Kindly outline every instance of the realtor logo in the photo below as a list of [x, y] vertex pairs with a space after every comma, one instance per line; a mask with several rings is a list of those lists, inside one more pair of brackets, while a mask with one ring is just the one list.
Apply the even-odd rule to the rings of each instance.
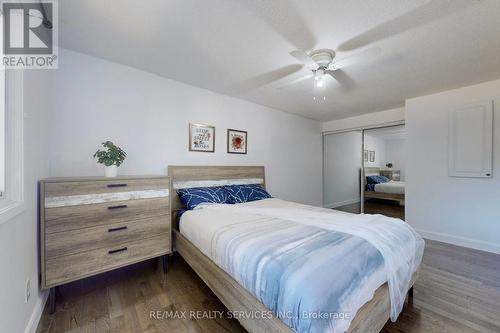
[[2, 27], [3, 31], [2, 37], [2, 44], [3, 54], [2, 65], [8, 68], [19, 68], [28, 69], [32, 68], [43, 69], [57, 68], [57, 3], [51, 0], [43, 1], [4, 1], [2, 5], [3, 21]]

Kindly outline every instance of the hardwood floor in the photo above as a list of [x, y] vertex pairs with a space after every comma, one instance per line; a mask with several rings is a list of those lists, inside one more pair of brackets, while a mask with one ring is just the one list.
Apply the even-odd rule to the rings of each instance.
[[500, 332], [500, 255], [469, 249], [443, 243], [426, 240], [426, 249], [424, 255], [422, 271], [415, 287], [414, 306], [406, 308], [396, 323], [388, 323], [383, 332]]
[[[159, 271], [154, 262], [148, 262], [73, 283], [61, 287], [56, 312], [52, 315], [48, 314], [46, 309], [41, 319], [37, 332], [132, 332], [246, 332], [236, 320], [225, 317], [213, 319], [191, 319], [187, 318], [165, 319], [155, 319], [150, 317], [151, 311], [195, 311], [199, 310], [218, 311], [225, 311], [225, 307], [179, 256], [174, 256], [171, 261], [170, 270], [166, 277]], [[500, 255], [473, 250], [427, 240], [421, 272], [415, 286], [413, 304], [407, 305], [395, 323], [388, 322], [382, 331], [385, 333], [448, 332], [452, 333], [471, 332], [500, 332]]]
[[[370, 214], [382, 214], [391, 217], [399, 218], [403, 220], [405, 219], [405, 211], [404, 206], [401, 206], [395, 201], [376, 199], [367, 199], [365, 202], [365, 213]], [[360, 203], [355, 203], [334, 208], [334, 209], [351, 213], [358, 214], [361, 212], [361, 207]]]
[[61, 286], [58, 290], [56, 312], [50, 316], [47, 305], [38, 326], [37, 332], [114, 332], [118, 333], [209, 332], [246, 332], [237, 320], [224, 318], [194, 320], [187, 318], [161, 319], [151, 318], [151, 311], [198, 311], [202, 310], [217, 311], [226, 311], [225, 307], [179, 255], [171, 257], [168, 274], [165, 276], [154, 260]]

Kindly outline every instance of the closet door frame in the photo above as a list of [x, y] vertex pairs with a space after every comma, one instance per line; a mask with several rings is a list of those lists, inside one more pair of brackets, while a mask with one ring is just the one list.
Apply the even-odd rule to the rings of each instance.
[[365, 140], [365, 131], [373, 129], [382, 128], [393, 127], [398, 126], [405, 125], [405, 121], [404, 120], [400, 121], [388, 122], [374, 125], [370, 125], [348, 128], [330, 131], [326, 131], [322, 133], [322, 205], [324, 208], [325, 202], [325, 153], [325, 137], [328, 135], [344, 133], [356, 131], [362, 131], [362, 143], [360, 152], [362, 164], [361, 170], [360, 191], [360, 209], [361, 213], [364, 213], [364, 188], [365, 186], [364, 167], [365, 169], [363, 155]]

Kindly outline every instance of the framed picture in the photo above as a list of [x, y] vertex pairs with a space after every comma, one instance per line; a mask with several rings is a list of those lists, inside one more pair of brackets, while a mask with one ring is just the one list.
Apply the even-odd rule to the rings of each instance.
[[363, 159], [364, 161], [368, 161], [369, 157], [369, 155], [368, 150], [364, 150], [363, 153]]
[[215, 152], [215, 127], [207, 125], [199, 124], [195, 124], [189, 123], [189, 151], [202, 152]]
[[232, 129], [228, 129], [227, 132], [227, 151], [228, 153], [237, 154], [247, 154], [247, 132], [245, 131], [238, 130]]
[[375, 162], [375, 151], [369, 151], [369, 161], [371, 162]]

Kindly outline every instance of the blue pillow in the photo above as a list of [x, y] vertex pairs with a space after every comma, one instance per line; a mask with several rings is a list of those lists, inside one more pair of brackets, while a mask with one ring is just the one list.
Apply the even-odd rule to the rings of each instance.
[[377, 184], [366, 184], [366, 191], [370, 191], [374, 192], [375, 190], [375, 185]]
[[385, 183], [390, 181], [387, 177], [378, 175], [374, 175], [372, 176], [368, 176], [366, 177], [367, 181], [367, 184], [376, 184]]
[[228, 193], [223, 186], [219, 186], [215, 187], [204, 187], [194, 188], [178, 189], [177, 193], [180, 199], [187, 209], [190, 210], [203, 203], [228, 203]]
[[390, 179], [384, 176], [378, 176], [380, 181], [380, 183], [385, 183], [390, 181]]
[[235, 185], [225, 186], [227, 192], [229, 196], [229, 203], [235, 204], [236, 203], [241, 203], [248, 202], [270, 198], [271, 196], [261, 185], [255, 184], [249, 185]]

